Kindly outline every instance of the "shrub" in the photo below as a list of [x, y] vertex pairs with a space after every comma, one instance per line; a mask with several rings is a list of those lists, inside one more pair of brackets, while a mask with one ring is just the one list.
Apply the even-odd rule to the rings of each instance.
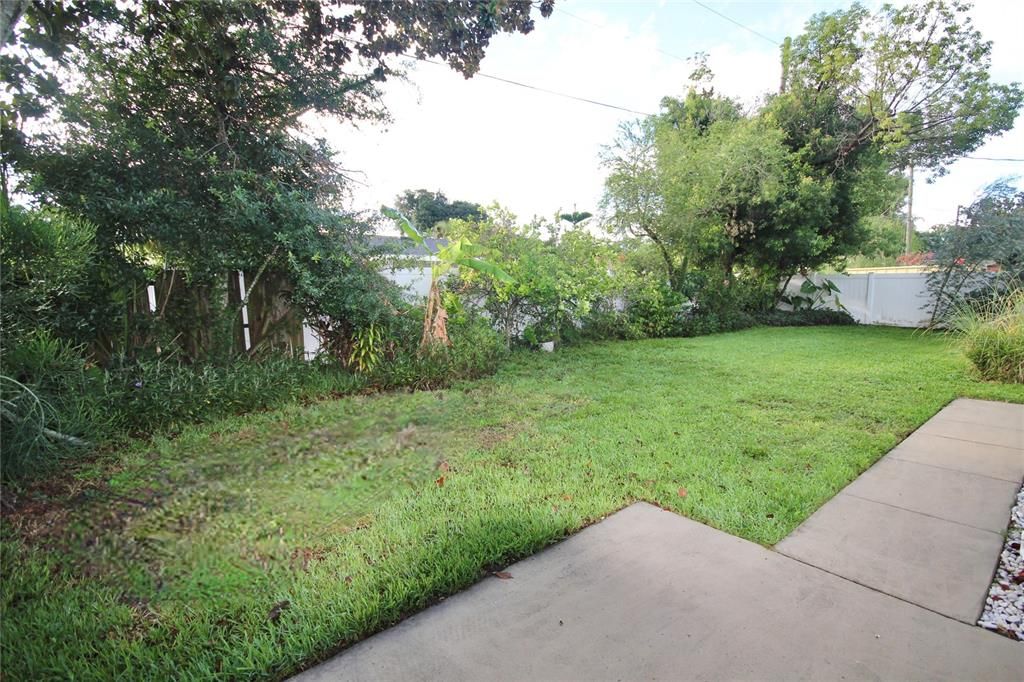
[[699, 336], [745, 329], [756, 325], [756, 320], [751, 314], [738, 310], [713, 311], [697, 310], [693, 314], [683, 321], [677, 335], [685, 337]]
[[278, 353], [255, 359], [242, 357], [223, 365], [190, 365], [167, 360], [121, 361], [105, 371], [105, 399], [111, 412], [117, 415], [118, 432], [150, 433], [177, 423], [198, 422], [223, 416], [271, 408], [297, 400], [335, 393], [348, 393], [364, 384], [363, 379], [346, 371], [334, 362], [307, 362], [299, 357]]
[[448, 368], [451, 379], [464, 379], [481, 377], [495, 372], [499, 364], [507, 355], [507, 350], [500, 337], [484, 318], [477, 317], [452, 325], [449, 330], [452, 346], [449, 350]]
[[1020, 383], [1024, 383], [1024, 289], [1016, 289], [1008, 293], [979, 303], [966, 303], [957, 307], [949, 319], [950, 326], [958, 335], [959, 342], [965, 354], [984, 379]]
[[[929, 247], [934, 253], [934, 267], [928, 275], [928, 286], [932, 301], [931, 324], [935, 326], [947, 324], [946, 318], [960, 311], [971, 292], [982, 292], [982, 296], [1005, 290], [1024, 274], [1024, 192], [1002, 180], [986, 188], [984, 195], [966, 209], [966, 223], [934, 227], [925, 237]], [[990, 268], [993, 263], [999, 267]]]
[[[467, 238], [485, 250], [487, 258], [511, 277], [510, 282], [485, 276], [469, 268], [462, 268], [454, 277], [451, 286], [462, 294], [465, 302], [486, 312], [510, 346], [520, 339], [529, 344], [554, 340], [562, 342], [561, 333], [566, 330], [573, 337], [576, 329], [593, 308], [618, 296], [624, 287], [626, 269], [613, 245], [590, 234], [585, 228], [577, 227], [560, 233], [551, 225], [538, 220], [526, 225], [516, 225], [515, 217], [496, 206], [489, 208], [487, 219], [475, 221], [452, 220], [446, 225], [449, 237]], [[544, 231], [553, 234], [550, 238], [543, 238]]]
[[627, 312], [629, 324], [637, 337], [662, 337], [683, 335], [688, 307], [683, 296], [664, 283], [648, 279], [644, 281], [630, 294]]
[[364, 374], [354, 374], [328, 355], [309, 361], [279, 352], [258, 358], [238, 357], [225, 364], [190, 364], [174, 359], [161, 358], [141, 360], [118, 356], [105, 369], [85, 362], [80, 349], [41, 331], [27, 338], [4, 355], [0, 386], [0, 423], [3, 446], [2, 475], [8, 480], [45, 472], [69, 456], [81, 456], [99, 445], [167, 430], [179, 425], [280, 406], [295, 401], [353, 392], [368, 385], [384, 388], [406, 387], [432, 389], [449, 385], [453, 380], [475, 378], [494, 372], [508, 351], [498, 334], [481, 318], [458, 319], [449, 326], [452, 347], [440, 347], [424, 355], [417, 352], [419, 321], [412, 315], [404, 317], [405, 338], [391, 340], [390, 356]]
[[631, 323], [628, 310], [621, 308], [612, 300], [603, 300], [596, 303], [587, 314], [580, 321], [579, 327], [574, 327], [571, 333], [563, 331], [561, 335], [563, 339], [567, 339], [571, 341], [580, 340], [622, 340], [642, 338], [642, 333]]
[[477, 316], [458, 316], [449, 320], [448, 331], [451, 347], [439, 345], [425, 353], [418, 350], [420, 325], [415, 316], [409, 316], [405, 337], [395, 340], [396, 345], [391, 358], [377, 367], [368, 377], [369, 382], [376, 387], [386, 389], [405, 386], [417, 389], [429, 390], [448, 386], [452, 381], [477, 378], [494, 372], [501, 361], [507, 356], [508, 350], [502, 338], [484, 318]]
[[96, 445], [139, 434], [150, 434], [181, 424], [276, 407], [297, 400], [353, 391], [365, 384], [365, 379], [346, 371], [334, 362], [309, 361], [282, 354], [269, 355], [258, 360], [241, 357], [223, 365], [191, 365], [168, 359], [132, 360], [118, 356], [107, 369], [91, 365], [82, 359], [81, 350], [42, 331], [29, 337], [5, 354], [0, 390], [3, 449], [3, 478], [19, 478], [30, 472], [40, 474], [67, 457], [87, 453]]
[[321, 341], [320, 352], [330, 354], [343, 365], [365, 366], [367, 362], [372, 363], [372, 336], [378, 333], [390, 334], [397, 309], [402, 306], [401, 289], [379, 272], [380, 259], [388, 253], [385, 247], [372, 245], [366, 237], [370, 226], [351, 217], [338, 216], [311, 229], [291, 233], [288, 244], [288, 274], [294, 285], [290, 295], [291, 302], [315, 330]]
[[45, 329], [23, 337], [3, 354], [0, 375], [0, 439], [2, 443], [2, 474], [4, 478], [18, 477], [29, 471], [37, 471], [65, 457], [87, 449], [95, 440], [103, 437], [111, 431], [116, 419], [106, 408], [104, 397], [104, 376], [101, 370], [86, 365], [79, 349], [67, 342], [56, 339]]
[[0, 223], [0, 288], [4, 294], [0, 315], [6, 346], [10, 347], [13, 340], [43, 328], [63, 337], [88, 337], [90, 332], [79, 329], [87, 323], [80, 311], [75, 310], [94, 264], [95, 228], [87, 222], [73, 219], [57, 211], [25, 209], [14, 205]]

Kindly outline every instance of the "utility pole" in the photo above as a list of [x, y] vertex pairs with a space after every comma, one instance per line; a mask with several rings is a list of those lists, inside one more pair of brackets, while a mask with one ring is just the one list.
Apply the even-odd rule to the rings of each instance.
[[913, 212], [913, 195], [914, 173], [914, 167], [912, 163], [909, 167], [908, 199], [907, 206], [907, 217], [905, 241], [905, 254], [911, 254], [914, 231]]

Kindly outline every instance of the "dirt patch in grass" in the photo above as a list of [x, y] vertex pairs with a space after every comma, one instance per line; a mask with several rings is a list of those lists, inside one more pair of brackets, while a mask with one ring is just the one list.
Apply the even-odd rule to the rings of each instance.
[[387, 393], [324, 401], [183, 429], [176, 438], [155, 438], [5, 499], [0, 644], [9, 678], [209, 677], [283, 677], [345, 644], [355, 642], [639, 498], [768, 546], [781, 538], [909, 432], [957, 395], [1024, 402], [1024, 389], [972, 381], [966, 362], [940, 340], [888, 329], [763, 329], [698, 339], [599, 344], [560, 351], [555, 357], [522, 356], [493, 378], [434, 393]]

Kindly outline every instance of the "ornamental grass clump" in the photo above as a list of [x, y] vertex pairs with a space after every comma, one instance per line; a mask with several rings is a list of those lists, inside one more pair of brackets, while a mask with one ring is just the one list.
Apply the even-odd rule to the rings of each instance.
[[984, 379], [1020, 383], [1024, 383], [1024, 289], [1016, 289], [1011, 292], [988, 300], [982, 303], [962, 304], [951, 317], [950, 324], [952, 329], [959, 333], [959, 342], [965, 353]]

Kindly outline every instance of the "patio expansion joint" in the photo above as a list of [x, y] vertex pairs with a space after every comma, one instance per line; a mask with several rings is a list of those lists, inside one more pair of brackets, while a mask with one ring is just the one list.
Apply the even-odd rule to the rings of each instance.
[[[887, 592], [869, 584], [857, 580], [804, 560], [780, 550], [776, 546], [769, 549], [774, 552], [789, 559], [813, 569], [830, 575], [869, 590], [877, 594], [900, 601], [913, 607], [927, 611], [955, 623], [972, 627], [976, 626], [976, 621], [965, 621], [893, 593]], [[998, 636], [998, 633], [991, 633]]]
[[[843, 495], [859, 499], [863, 501], [881, 505], [906, 512], [963, 527], [986, 532], [997, 536], [1001, 538], [1005, 536], [999, 532], [977, 526], [937, 516], [923, 512], [907, 508], [894, 504], [877, 500], [859, 495], [843, 490], [836, 496]], [[995, 480], [1003, 480], [1001, 479], [992, 479]]]
[[[1007, 478], [996, 476], [992, 476], [976, 472], [971, 472], [953, 468], [901, 457], [897, 451], [898, 446], [888, 453], [887, 457], [895, 461], [943, 470], [946, 471], [984, 478], [995, 481], [1005, 482], [1020, 485], [1022, 481], [1012, 478]], [[905, 439], [901, 444], [907, 443], [909, 439]], [[998, 446], [988, 446], [991, 447], [1000, 447]], [[883, 461], [880, 458], [879, 462]]]
[[940, 416], [944, 420], [973, 426], [984, 429], [987, 428], [992, 428], [1004, 431], [1019, 431], [1024, 430], [1024, 428], [981, 422], [968, 418], [961, 418], [955, 415], [941, 414], [946, 408], [945, 408], [928, 420], [929, 421]]
[[[929, 422], [926, 422], [901, 442], [897, 446], [902, 444], [908, 442], [913, 435], [919, 433], [932, 437], [941, 438], [988, 447], [992, 447], [1018, 451], [1019, 452], [1024, 452], [1021, 448], [967, 438], [962, 438], [920, 430]], [[964, 424], [969, 424], [983, 428], [988, 428], [987, 426], [978, 424], [971, 422], [958, 422]], [[1004, 428], [1000, 430], [1011, 430]], [[1001, 427], [991, 427], [995, 429]]]

